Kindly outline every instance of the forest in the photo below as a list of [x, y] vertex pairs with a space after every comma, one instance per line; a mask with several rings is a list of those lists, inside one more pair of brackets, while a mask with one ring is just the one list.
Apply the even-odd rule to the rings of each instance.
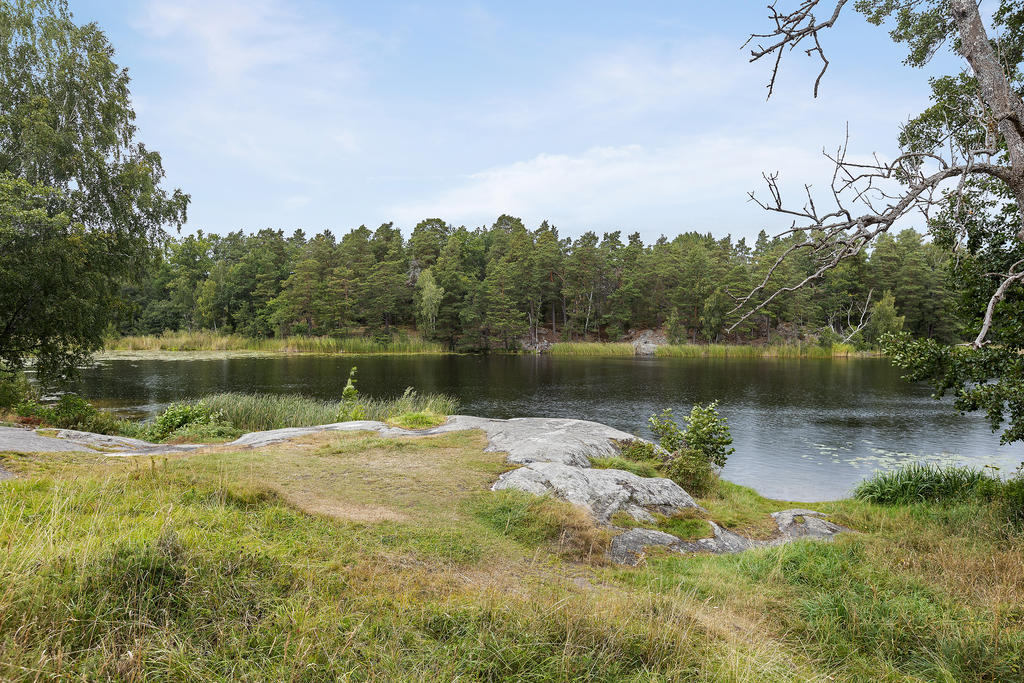
[[[802, 340], [872, 346], [885, 331], [903, 331], [945, 342], [959, 340], [961, 326], [947, 276], [949, 254], [911, 229], [881, 236], [871, 252], [850, 258], [813, 285], [776, 299], [733, 330], [735, 299], [759, 283], [784, 249], [806, 237], [770, 238], [763, 230], [754, 243], [690, 231], [646, 245], [638, 234], [585, 232], [577, 238], [565, 237], [545, 221], [532, 231], [518, 218], [502, 214], [491, 227], [455, 227], [438, 218], [420, 221], [407, 239], [392, 222], [371, 230], [362, 225], [338, 238], [329, 230], [309, 237], [300, 229], [288, 236], [281, 230], [237, 231], [224, 235], [199, 233], [164, 240], [154, 252], [147, 274], [124, 289], [117, 334], [156, 334], [173, 330], [207, 330], [263, 338], [296, 335], [365, 335], [387, 339], [399, 326], [458, 350], [515, 349], [541, 341], [619, 341], [632, 330], [664, 327], [672, 343], [772, 343]], [[817, 268], [811, 257], [785, 259], [763, 295], [802, 280]]]

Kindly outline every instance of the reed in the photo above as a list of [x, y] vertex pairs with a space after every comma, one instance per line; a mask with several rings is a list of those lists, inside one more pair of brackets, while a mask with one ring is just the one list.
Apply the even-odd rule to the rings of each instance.
[[206, 409], [226, 423], [243, 432], [318, 425], [354, 419], [392, 421], [408, 415], [417, 415], [420, 421], [426, 421], [426, 416], [442, 418], [457, 412], [459, 403], [454, 397], [442, 394], [421, 394], [409, 389], [400, 398], [359, 398], [354, 401], [329, 401], [294, 395], [251, 394], [247, 393], [219, 393], [200, 399]]
[[859, 351], [850, 344], [835, 344], [825, 347], [815, 344], [793, 344], [750, 345], [728, 344], [674, 344], [657, 347], [656, 356], [664, 357], [756, 358], [816, 358], [861, 357], [876, 355], [871, 352]]
[[579, 342], [560, 342], [552, 345], [548, 353], [553, 356], [609, 357], [635, 356], [635, 351], [631, 343]]
[[106, 345], [106, 350], [133, 351], [249, 351], [269, 353], [321, 353], [325, 354], [346, 353], [354, 354], [417, 353], [444, 353], [444, 347], [439, 343], [412, 336], [402, 336], [383, 343], [367, 337], [293, 336], [278, 338], [252, 338], [234, 334], [222, 334], [204, 331], [192, 332], [180, 331], [157, 335], [127, 336], [109, 340]]

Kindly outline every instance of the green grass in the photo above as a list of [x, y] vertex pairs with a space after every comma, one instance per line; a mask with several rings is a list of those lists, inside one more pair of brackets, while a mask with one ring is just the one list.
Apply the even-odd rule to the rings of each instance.
[[[858, 532], [827, 543], [801, 542], [729, 556], [652, 554], [640, 568], [611, 567], [601, 560], [609, 537], [579, 509], [551, 498], [487, 488], [508, 466], [480, 432], [388, 440], [372, 433], [328, 433], [262, 449], [212, 449], [164, 458], [105, 457], [97, 454], [0, 454], [0, 465], [20, 476], [0, 485], [0, 680], [6, 680], [707, 681], [1021, 680], [1024, 675], [1024, 538], [992, 532], [1000, 508], [977, 498], [886, 506], [854, 499], [815, 506]], [[773, 511], [793, 504], [763, 499], [751, 490], [722, 481], [715, 496], [699, 499], [713, 520], [739, 528], [756, 527]], [[657, 518], [658, 526], [692, 539], [708, 532], [702, 514]]]
[[926, 502], [948, 502], [972, 497], [985, 492], [993, 492], [1000, 482], [996, 476], [983, 470], [973, 468], [941, 466], [921, 463], [914, 463], [895, 470], [878, 472], [857, 486], [854, 493], [855, 498], [869, 502], [892, 505]]
[[445, 353], [445, 348], [441, 344], [405, 334], [400, 335], [388, 342], [382, 343], [366, 337], [292, 336], [281, 338], [253, 338], [232, 334], [205, 332], [173, 332], [160, 335], [127, 336], [109, 340], [105, 349], [117, 351], [248, 351], [268, 353], [378, 354], [389, 353]]
[[594, 468], [605, 469], [614, 469], [623, 470], [644, 477], [657, 477], [664, 476], [659, 471], [660, 461], [654, 460], [645, 460], [637, 461], [617, 456], [609, 457], [597, 457], [591, 458], [591, 463]]

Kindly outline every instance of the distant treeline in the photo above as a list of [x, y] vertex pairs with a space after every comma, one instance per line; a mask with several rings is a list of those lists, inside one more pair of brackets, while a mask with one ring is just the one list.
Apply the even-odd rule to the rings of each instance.
[[[149, 274], [124, 289], [125, 310], [118, 331], [123, 334], [154, 334], [167, 330], [202, 329], [260, 337], [364, 333], [384, 338], [397, 326], [415, 326], [423, 336], [459, 349], [514, 348], [524, 339], [619, 341], [629, 330], [665, 327], [674, 342], [737, 342], [790, 340], [797, 335], [815, 335], [823, 340], [870, 344], [880, 332], [901, 325], [912, 334], [950, 340], [957, 336], [953, 297], [945, 283], [947, 255], [912, 230], [881, 237], [871, 254], [848, 259], [816, 284], [785, 295], [728, 334], [734, 300], [760, 282], [780, 253], [803, 235], [778, 240], [761, 233], [753, 244], [691, 232], [645, 245], [637, 234], [585, 232], [575, 239], [563, 237], [547, 221], [531, 231], [517, 218], [502, 215], [490, 228], [465, 229], [434, 218], [420, 222], [407, 240], [391, 222], [373, 230], [361, 226], [338, 239], [328, 230], [312, 237], [268, 229], [252, 234], [190, 235], [161, 244]], [[813, 271], [813, 260], [802, 252], [781, 264], [768, 291], [798, 282]]]

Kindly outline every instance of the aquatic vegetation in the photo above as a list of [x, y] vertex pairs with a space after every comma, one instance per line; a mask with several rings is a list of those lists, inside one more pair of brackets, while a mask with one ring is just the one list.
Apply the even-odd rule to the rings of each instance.
[[410, 335], [398, 335], [386, 341], [368, 337], [301, 336], [291, 336], [280, 338], [255, 338], [232, 334], [221, 334], [203, 331], [199, 332], [170, 332], [159, 335], [125, 336], [109, 340], [105, 346], [106, 350], [140, 351], [250, 351], [268, 353], [317, 353], [330, 354], [341, 353], [360, 354], [407, 353], [445, 353], [441, 344]]
[[[420, 413], [441, 418], [457, 412], [459, 403], [454, 397], [441, 394], [421, 394], [409, 389], [400, 398], [382, 399], [360, 396], [355, 400], [330, 401], [295, 395], [252, 394], [229, 392], [203, 397], [202, 402], [210, 410], [220, 415], [225, 422], [242, 431], [260, 431], [288, 427], [310, 426], [354, 419], [387, 421], [394, 420], [405, 414]], [[358, 417], [352, 416], [358, 407]]]
[[635, 351], [631, 343], [594, 342], [559, 342], [551, 345], [548, 353], [553, 356], [580, 356], [603, 357], [613, 357], [624, 356], [631, 357], [635, 355]]

